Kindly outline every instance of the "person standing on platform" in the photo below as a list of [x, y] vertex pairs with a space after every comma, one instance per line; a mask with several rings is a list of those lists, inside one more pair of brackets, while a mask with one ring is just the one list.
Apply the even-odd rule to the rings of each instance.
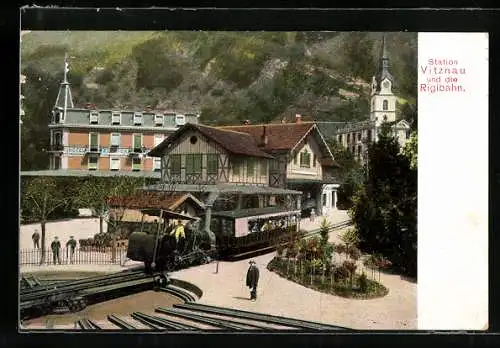
[[313, 222], [314, 222], [316, 215], [315, 209], [313, 208], [312, 207], [310, 214], [310, 221]]
[[250, 296], [250, 300], [256, 300], [257, 298], [257, 287], [259, 279], [259, 271], [254, 261], [250, 261], [249, 264], [250, 264], [249, 268], [247, 272], [246, 281], [246, 285], [251, 289]]
[[32, 239], [34, 244], [34, 248], [37, 249], [41, 248], [39, 246], [40, 234], [39, 234], [37, 229], [35, 229], [34, 234], [33, 232]]
[[[69, 250], [69, 259], [70, 263], [73, 263], [74, 261], [74, 256], [75, 250], [77, 243], [73, 236], [70, 236], [70, 238], [66, 244], [67, 252], [67, 254]], [[68, 258], [68, 255], [67, 256]]]
[[60, 241], [59, 241], [57, 236], [56, 236], [51, 244], [51, 247], [53, 255], [53, 264], [56, 264], [56, 260], [58, 264], [61, 264], [60, 257], [60, 252], [61, 246]]

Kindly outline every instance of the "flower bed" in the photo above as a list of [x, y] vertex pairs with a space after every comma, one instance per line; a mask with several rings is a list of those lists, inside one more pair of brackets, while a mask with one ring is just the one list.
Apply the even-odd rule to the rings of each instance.
[[386, 296], [389, 291], [386, 287], [374, 280], [370, 279], [364, 274], [353, 274], [352, 283], [349, 275], [345, 270], [345, 266], [331, 267], [323, 272], [322, 267], [317, 271], [311, 272], [312, 266], [292, 259], [275, 257], [267, 266], [268, 269], [289, 280], [309, 288], [322, 292], [349, 298], [362, 299], [371, 299]]
[[[349, 229], [341, 236], [342, 244], [334, 244], [328, 242], [329, 227], [325, 219], [320, 230], [321, 237], [304, 238], [303, 236], [293, 236], [283, 244], [277, 248], [277, 256], [267, 265], [268, 269], [287, 279], [316, 290], [349, 298], [366, 299], [381, 297], [387, 295], [388, 289], [376, 281], [374, 271], [370, 280], [364, 271], [357, 273], [358, 267], [357, 261], [361, 258], [361, 253], [357, 247], [359, 239], [355, 230]], [[380, 261], [378, 267], [386, 267]]]

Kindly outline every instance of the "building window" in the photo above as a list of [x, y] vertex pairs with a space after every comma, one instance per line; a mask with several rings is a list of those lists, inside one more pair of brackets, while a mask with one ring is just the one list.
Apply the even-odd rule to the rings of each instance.
[[134, 125], [141, 125], [143, 121], [143, 117], [142, 113], [134, 113]]
[[361, 141], [362, 134], [360, 133], [362, 132], [358, 132], [357, 135], [357, 140], [360, 141]]
[[120, 169], [120, 158], [118, 157], [111, 157], [110, 160], [110, 170], [115, 171], [121, 170]]
[[238, 176], [241, 174], [241, 169], [242, 165], [240, 160], [239, 159], [235, 159], [232, 161], [233, 175]]
[[90, 151], [95, 152], [99, 151], [99, 134], [97, 133], [90, 133], [89, 136], [89, 147]]
[[141, 152], [142, 150], [142, 134], [134, 134], [133, 137], [133, 151], [136, 152]]
[[164, 117], [164, 125], [175, 126], [176, 122], [176, 115], [173, 113], [166, 113]]
[[97, 124], [98, 122], [99, 116], [99, 112], [97, 111], [90, 111], [90, 124]]
[[217, 174], [218, 172], [218, 155], [216, 154], [207, 154], [207, 173], [210, 174]]
[[360, 145], [358, 145], [358, 149], [357, 154], [359, 158], [361, 156], [362, 146]]
[[114, 147], [119, 147], [120, 145], [120, 133], [111, 133], [111, 146]]
[[316, 155], [313, 155], [313, 167], [316, 167], [316, 163], [317, 159]]
[[350, 143], [350, 134], [347, 134], [347, 143]]
[[163, 115], [161, 114], [155, 114], [155, 125], [158, 126], [163, 126], [164, 118], [163, 120]]
[[266, 159], [260, 161], [260, 174], [261, 176], [265, 176], [267, 175], [268, 167], [268, 163]]
[[352, 146], [351, 149], [352, 154], [354, 155], [355, 153], [355, 146]]
[[98, 168], [98, 156], [92, 155], [90, 156], [88, 156], [88, 170], [97, 170]]
[[181, 114], [177, 114], [179, 115], [176, 115], [175, 120], [176, 125], [179, 126], [185, 125], [185, 116]]
[[322, 195], [322, 205], [325, 206], [326, 206], [327, 195], [326, 193]]
[[193, 146], [194, 145], [197, 143], [198, 138], [195, 136], [191, 136], [190, 138], [190, 142]]
[[406, 139], [409, 139], [410, 137], [410, 130], [407, 130], [406, 133]]
[[161, 169], [161, 158], [154, 158], [153, 166], [153, 170], [156, 172], [160, 171]]
[[121, 123], [121, 112], [112, 112], [112, 124], [116, 125]]
[[383, 109], [384, 111], [388, 110], [388, 100], [383, 100]]
[[59, 170], [57, 169], [61, 169], [61, 157], [59, 156], [54, 156], [54, 169]]
[[140, 171], [142, 168], [141, 158], [137, 157], [134, 157], [132, 160], [132, 170], [135, 171]]
[[342, 134], [338, 135], [338, 141], [341, 145], [342, 141], [342, 135], [340, 135]]
[[372, 140], [372, 132], [373, 131], [369, 130], [367, 132], [367, 137], [369, 142], [373, 141]]
[[179, 154], [173, 154], [175, 155], [170, 155], [170, 171], [172, 175], [180, 175], [181, 173], [181, 155]]
[[200, 154], [187, 154], [186, 157], [186, 174], [197, 174], [201, 173], [202, 165], [202, 155]]
[[158, 146], [163, 140], [164, 138], [165, 137], [161, 134], [155, 134], [154, 137], [154, 147]]
[[384, 115], [383, 117], [383, 121], [386, 122], [387, 120], [387, 115]]
[[247, 161], [247, 175], [248, 177], [252, 177], [254, 176], [255, 166], [255, 162], [253, 158], [248, 158]]
[[298, 156], [300, 155], [296, 154], [294, 157], [293, 162], [294, 165], [297, 165], [298, 161]]
[[307, 150], [303, 150], [305, 151], [300, 154], [300, 167], [305, 168], [310, 168], [311, 164], [310, 163], [310, 155]]

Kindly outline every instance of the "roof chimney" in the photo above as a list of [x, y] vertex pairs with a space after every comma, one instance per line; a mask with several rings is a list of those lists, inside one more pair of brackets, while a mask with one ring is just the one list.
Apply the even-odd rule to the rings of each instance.
[[268, 143], [267, 128], [264, 124], [263, 126], [263, 133], [261, 137], [261, 146], [267, 146]]
[[295, 118], [296, 116], [296, 121], [297, 125], [299, 123], [301, 123], [301, 115], [300, 114], [296, 114]]

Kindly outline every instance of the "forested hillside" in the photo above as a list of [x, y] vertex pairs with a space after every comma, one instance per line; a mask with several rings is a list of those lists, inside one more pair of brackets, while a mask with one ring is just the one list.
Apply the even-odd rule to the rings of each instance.
[[[137, 108], [172, 109], [201, 112], [201, 123], [212, 124], [237, 124], [248, 118], [253, 123], [280, 120], [285, 117], [291, 120], [297, 112], [309, 119], [336, 121], [353, 121], [368, 118], [369, 83], [378, 66], [381, 49], [382, 33], [332, 32], [184, 32], [31, 32], [23, 37], [21, 48], [21, 71], [27, 77], [23, 89], [25, 114], [22, 127], [22, 170], [46, 169], [48, 162], [44, 149], [49, 145], [48, 115], [55, 101], [59, 84], [62, 78], [64, 53], [68, 51], [70, 58], [70, 80], [76, 106], [94, 102], [99, 108]], [[391, 61], [391, 71], [396, 80], [398, 94], [401, 98], [401, 116], [409, 118], [416, 101], [417, 35], [412, 33], [387, 33], [386, 38]]]

